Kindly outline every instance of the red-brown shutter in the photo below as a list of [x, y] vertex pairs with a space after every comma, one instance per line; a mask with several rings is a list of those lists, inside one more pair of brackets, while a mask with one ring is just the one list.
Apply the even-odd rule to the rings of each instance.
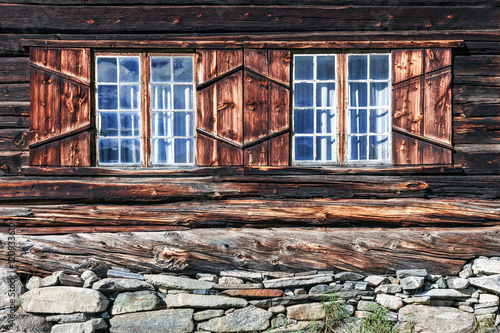
[[412, 50], [396, 50], [392, 52], [393, 72], [393, 110], [392, 114], [393, 136], [393, 165], [409, 165], [452, 164], [452, 140], [451, 65], [451, 49], [414, 49]]
[[197, 125], [197, 162], [199, 166], [230, 165], [289, 165], [289, 106], [290, 84], [290, 54], [289, 50], [246, 49], [244, 50], [201, 50], [197, 52], [197, 88], [198, 92]]
[[31, 90], [30, 103], [31, 107], [29, 144], [30, 150], [30, 165], [39, 166], [91, 166], [91, 160], [90, 76], [90, 49], [57, 49], [31, 48], [30, 53], [30, 74]]

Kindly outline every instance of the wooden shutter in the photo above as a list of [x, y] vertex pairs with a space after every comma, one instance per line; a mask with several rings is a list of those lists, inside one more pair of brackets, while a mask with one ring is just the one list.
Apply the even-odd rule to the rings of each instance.
[[30, 165], [39, 166], [91, 166], [91, 158], [90, 77], [90, 49], [55, 49], [33, 48], [30, 51], [30, 76], [31, 88], [30, 103], [31, 107], [29, 140], [30, 154]]
[[451, 69], [451, 49], [414, 49], [412, 50], [396, 50], [392, 52], [393, 74], [393, 109], [392, 114], [393, 136], [393, 165], [407, 165], [452, 164], [452, 136]]
[[289, 131], [290, 51], [272, 50], [238, 49], [240, 50], [201, 50], [197, 52], [197, 88], [198, 92], [197, 125], [197, 164], [203, 166], [228, 165], [288, 165], [289, 157]]

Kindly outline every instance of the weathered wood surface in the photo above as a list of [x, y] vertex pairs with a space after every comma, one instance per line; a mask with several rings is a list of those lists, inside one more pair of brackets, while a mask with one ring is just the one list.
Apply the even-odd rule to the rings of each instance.
[[29, 101], [24, 101], [26, 102], [0, 102], [0, 116], [12, 116], [25, 117], [29, 116], [30, 105]]
[[455, 117], [453, 121], [454, 131], [454, 140], [455, 144], [480, 144], [478, 143], [487, 144], [500, 144], [500, 117], [469, 118]]
[[[33, 236], [16, 235], [16, 245], [19, 250], [15, 257], [18, 271], [33, 274], [46, 274], [59, 270], [78, 271], [94, 267], [103, 268], [111, 266], [125, 267], [133, 271], [163, 272], [168, 271], [181, 271], [185, 273], [196, 271], [218, 272], [229, 269], [266, 270], [303, 270], [320, 269], [349, 270], [379, 274], [386, 274], [398, 269], [425, 268], [432, 274], [455, 275], [467, 261], [479, 255], [497, 257], [500, 253], [500, 227], [486, 227], [482, 228], [429, 229], [425, 228], [372, 229], [300, 228], [240, 229], [203, 229], [160, 232], [102, 233], [84, 233], [67, 235]], [[8, 258], [6, 248], [0, 250], [0, 264], [6, 265]], [[9, 235], [2, 233], [0, 239], [3, 243]]]
[[23, 83], [10, 83], [8, 84], [0, 84], [0, 102], [21, 102], [29, 100], [29, 84]]
[[25, 57], [16, 57], [12, 58], [0, 58], [0, 83], [12, 83], [29, 82], [29, 72], [28, 59]]
[[22, 152], [16, 152], [2, 151], [0, 154], [0, 176], [17, 175], [21, 173], [21, 165], [28, 165], [28, 151]]
[[466, 145], [456, 145], [455, 163], [463, 166], [466, 173], [471, 174], [496, 174], [500, 168], [500, 144], [470, 144]]
[[0, 151], [14, 151], [27, 150], [27, 129], [23, 128], [14, 128], [12, 129], [0, 129]]

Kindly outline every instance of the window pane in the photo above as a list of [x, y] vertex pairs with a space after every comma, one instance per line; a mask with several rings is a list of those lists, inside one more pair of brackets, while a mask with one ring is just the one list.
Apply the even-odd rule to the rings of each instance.
[[174, 109], [193, 109], [193, 86], [191, 85], [174, 85]]
[[117, 82], [117, 58], [109, 58], [97, 57], [97, 82]]
[[139, 100], [140, 102], [140, 93], [138, 85], [120, 85], [120, 109], [127, 110], [136, 109], [140, 109]]
[[193, 117], [193, 113], [191, 112], [174, 112], [174, 136], [193, 136], [193, 122], [194, 124]]
[[321, 107], [328, 107], [335, 106], [335, 83], [318, 83], [317, 85], [316, 98], [316, 106]]
[[376, 82], [375, 84], [373, 81], [370, 85], [370, 105], [373, 106], [389, 106], [389, 93], [388, 82]]
[[174, 82], [194, 82], [193, 71], [193, 57], [173, 57], [173, 74]]
[[139, 163], [140, 161], [140, 143], [139, 139], [122, 139], [121, 142], [121, 163]]
[[99, 162], [102, 163], [118, 163], [118, 139], [100, 139], [99, 142]]
[[194, 139], [176, 138], [174, 141], [175, 152], [174, 153], [174, 162], [177, 163], [192, 163], [194, 160], [194, 152], [193, 145]]
[[120, 132], [121, 136], [139, 136], [140, 134], [140, 116], [138, 112], [122, 112], [124, 113], [120, 113]]
[[370, 117], [369, 121], [370, 123], [370, 133], [387, 133], [389, 130], [389, 110], [378, 109], [376, 110], [370, 110]]
[[370, 78], [374, 80], [385, 80], [389, 79], [389, 56], [387, 55], [370, 55]]
[[388, 157], [388, 136], [370, 136], [369, 139], [369, 159], [372, 160], [386, 160]]
[[101, 135], [104, 136], [117, 136], [118, 134], [118, 113], [116, 112], [102, 112], [101, 114], [100, 112], [101, 122]]
[[172, 112], [153, 112], [152, 121], [153, 122], [152, 127], [153, 136], [172, 136]]
[[335, 125], [335, 114], [333, 110], [317, 110], [316, 117], [316, 132], [319, 133], [334, 133]]
[[295, 56], [294, 68], [295, 70], [295, 80], [313, 80], [314, 78], [313, 71], [314, 65], [313, 61], [314, 57], [312, 56]]
[[171, 82], [171, 57], [151, 57], [151, 82]]
[[157, 110], [170, 110], [172, 107], [172, 102], [171, 85], [151, 85], [151, 93], [152, 109]]
[[352, 82], [354, 83], [349, 83], [350, 91], [350, 106], [355, 107], [363, 107], [367, 106], [367, 85], [366, 83], [362, 83]]
[[154, 139], [153, 142], [153, 163], [156, 164], [164, 164], [168, 163], [168, 157], [172, 148], [171, 140], [169, 139]]
[[307, 109], [303, 110], [299, 109], [294, 111], [294, 132], [297, 133], [313, 133], [314, 131], [314, 110], [312, 109]]
[[317, 59], [317, 79], [320, 80], [335, 80], [335, 56], [318, 56]]
[[118, 109], [118, 89], [116, 85], [98, 85], [98, 109], [103, 110], [114, 110]]
[[366, 160], [367, 154], [367, 137], [365, 136], [351, 136], [350, 141], [350, 159], [353, 160]]
[[333, 149], [334, 147], [334, 138], [331, 136], [318, 136], [320, 137], [316, 137], [316, 160], [319, 161], [330, 161], [333, 159], [334, 153]]
[[351, 109], [349, 113], [350, 113], [350, 133], [354, 133], [359, 134], [367, 133], [367, 110], [365, 109]]
[[351, 80], [366, 80], [367, 78], [367, 60], [368, 56], [366, 55], [349, 55], [348, 58], [348, 79]]
[[136, 57], [128, 57], [124, 58], [120, 58], [120, 82], [139, 82], [139, 59]]
[[313, 87], [314, 87], [312, 83], [298, 83], [294, 85], [294, 99], [295, 107], [313, 107]]
[[295, 137], [295, 160], [301, 161], [308, 160], [313, 160], [313, 137]]

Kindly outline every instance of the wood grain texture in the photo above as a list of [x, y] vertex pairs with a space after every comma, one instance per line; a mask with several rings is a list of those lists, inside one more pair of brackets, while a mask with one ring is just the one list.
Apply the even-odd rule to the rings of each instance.
[[496, 144], [500, 143], [500, 117], [472, 117], [468, 118], [456, 117], [453, 119], [454, 133], [454, 142], [457, 144]]
[[393, 85], [419, 76], [423, 74], [424, 68], [424, 54], [422, 49], [417, 49], [415, 50], [398, 50], [392, 51], [392, 68], [393, 72], [392, 76], [393, 80]]
[[269, 141], [269, 156], [268, 154], [269, 165], [274, 166], [286, 166], [290, 164], [290, 144], [289, 142], [290, 134], [286, 133], [274, 138]]
[[29, 82], [29, 59], [26, 57], [17, 57], [7, 58], [0, 57], [0, 83], [24, 83]]
[[[245, 71], [244, 76], [244, 107], [243, 111], [244, 129], [244, 144], [255, 141], [264, 137], [268, 134], [269, 120], [269, 109], [270, 103], [269, 98], [270, 82], [264, 78], [255, 75], [248, 71]], [[261, 59], [254, 54], [253, 56], [257, 58], [255, 61], [259, 64]], [[244, 59], [248, 59], [247, 55]], [[245, 54], [246, 56], [247, 51], [246, 49]], [[267, 158], [265, 163], [267, 164]]]
[[425, 49], [425, 73], [429, 73], [452, 65], [452, 54], [451, 49], [444, 49], [435, 48], [431, 49]]
[[423, 119], [424, 113], [422, 100], [424, 85], [424, 81], [422, 77], [418, 77], [399, 84], [393, 87], [392, 94], [393, 111], [392, 120], [392, 124], [411, 133], [421, 134], [423, 129]]
[[465, 172], [471, 174], [495, 174], [500, 168], [500, 144], [467, 144], [465, 145], [457, 145], [454, 160], [457, 165], [460, 165], [465, 168]]
[[425, 136], [451, 144], [452, 142], [452, 104], [451, 87], [452, 77], [451, 68], [431, 74], [425, 74], [424, 113], [424, 118], [423, 135]]
[[8, 83], [6, 84], [0, 84], [0, 103], [5, 102], [24, 102], [29, 100], [30, 89], [29, 84], [23, 83]]
[[422, 163], [422, 159], [420, 147], [420, 142], [416, 139], [397, 133], [393, 133], [392, 137], [393, 159], [393, 164], [397, 166], [400, 165], [417, 165]]

